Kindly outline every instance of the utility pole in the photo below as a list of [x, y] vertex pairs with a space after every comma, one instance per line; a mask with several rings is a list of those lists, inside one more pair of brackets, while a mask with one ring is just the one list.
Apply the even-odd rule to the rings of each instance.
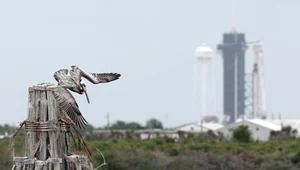
[[109, 129], [110, 125], [109, 120], [110, 122], [109, 117], [109, 113], [108, 111], [106, 116], [107, 120], [107, 129]]
[[165, 119], [165, 124], [164, 128], [166, 129], [168, 125], [168, 113], [166, 113], [165, 117], [166, 121]]

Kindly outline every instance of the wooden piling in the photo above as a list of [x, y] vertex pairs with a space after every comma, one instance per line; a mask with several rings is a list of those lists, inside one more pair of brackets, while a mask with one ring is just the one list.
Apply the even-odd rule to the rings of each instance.
[[[13, 157], [14, 167], [13, 165], [13, 170], [33, 170], [37, 169], [42, 170], [73, 170], [83, 169], [81, 167], [88, 167], [87, 161], [87, 157], [83, 155], [82, 157], [86, 159], [85, 161], [78, 162], [70, 161], [69, 162], [65, 155], [70, 155], [71, 152], [69, 140], [70, 125], [63, 121], [60, 121], [58, 116], [68, 119], [67, 117], [58, 106], [52, 93], [53, 89], [58, 87], [55, 85], [43, 83], [29, 88], [28, 103], [28, 114], [27, 119], [25, 122], [25, 157]], [[85, 164], [81, 166], [81, 162]]]

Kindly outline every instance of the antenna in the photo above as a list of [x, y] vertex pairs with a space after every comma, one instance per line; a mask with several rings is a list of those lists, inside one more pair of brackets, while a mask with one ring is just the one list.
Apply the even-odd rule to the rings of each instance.
[[236, 32], [236, 17], [235, 19], [236, 15], [236, 0], [232, 0], [232, 31], [235, 32]]
[[168, 113], [165, 114], [165, 120], [166, 118], [165, 123], [165, 124], [164, 128], [167, 129], [168, 125]]

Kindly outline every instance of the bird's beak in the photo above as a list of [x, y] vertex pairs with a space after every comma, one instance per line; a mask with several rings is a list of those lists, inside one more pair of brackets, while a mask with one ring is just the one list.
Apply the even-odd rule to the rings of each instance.
[[83, 88], [86, 98], [87, 98], [87, 102], [90, 103], [89, 98], [87, 92], [86, 86], [84, 85], [83, 84]]

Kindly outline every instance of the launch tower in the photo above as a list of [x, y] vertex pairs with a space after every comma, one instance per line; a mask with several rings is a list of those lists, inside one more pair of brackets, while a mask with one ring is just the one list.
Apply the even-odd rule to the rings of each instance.
[[230, 33], [223, 33], [223, 43], [218, 45], [216, 48], [222, 52], [223, 60], [223, 107], [224, 115], [226, 119], [226, 123], [231, 123], [235, 121], [239, 117], [244, 115], [245, 111], [245, 51], [247, 47], [245, 40], [245, 34], [241, 33], [237, 33], [234, 31]]

